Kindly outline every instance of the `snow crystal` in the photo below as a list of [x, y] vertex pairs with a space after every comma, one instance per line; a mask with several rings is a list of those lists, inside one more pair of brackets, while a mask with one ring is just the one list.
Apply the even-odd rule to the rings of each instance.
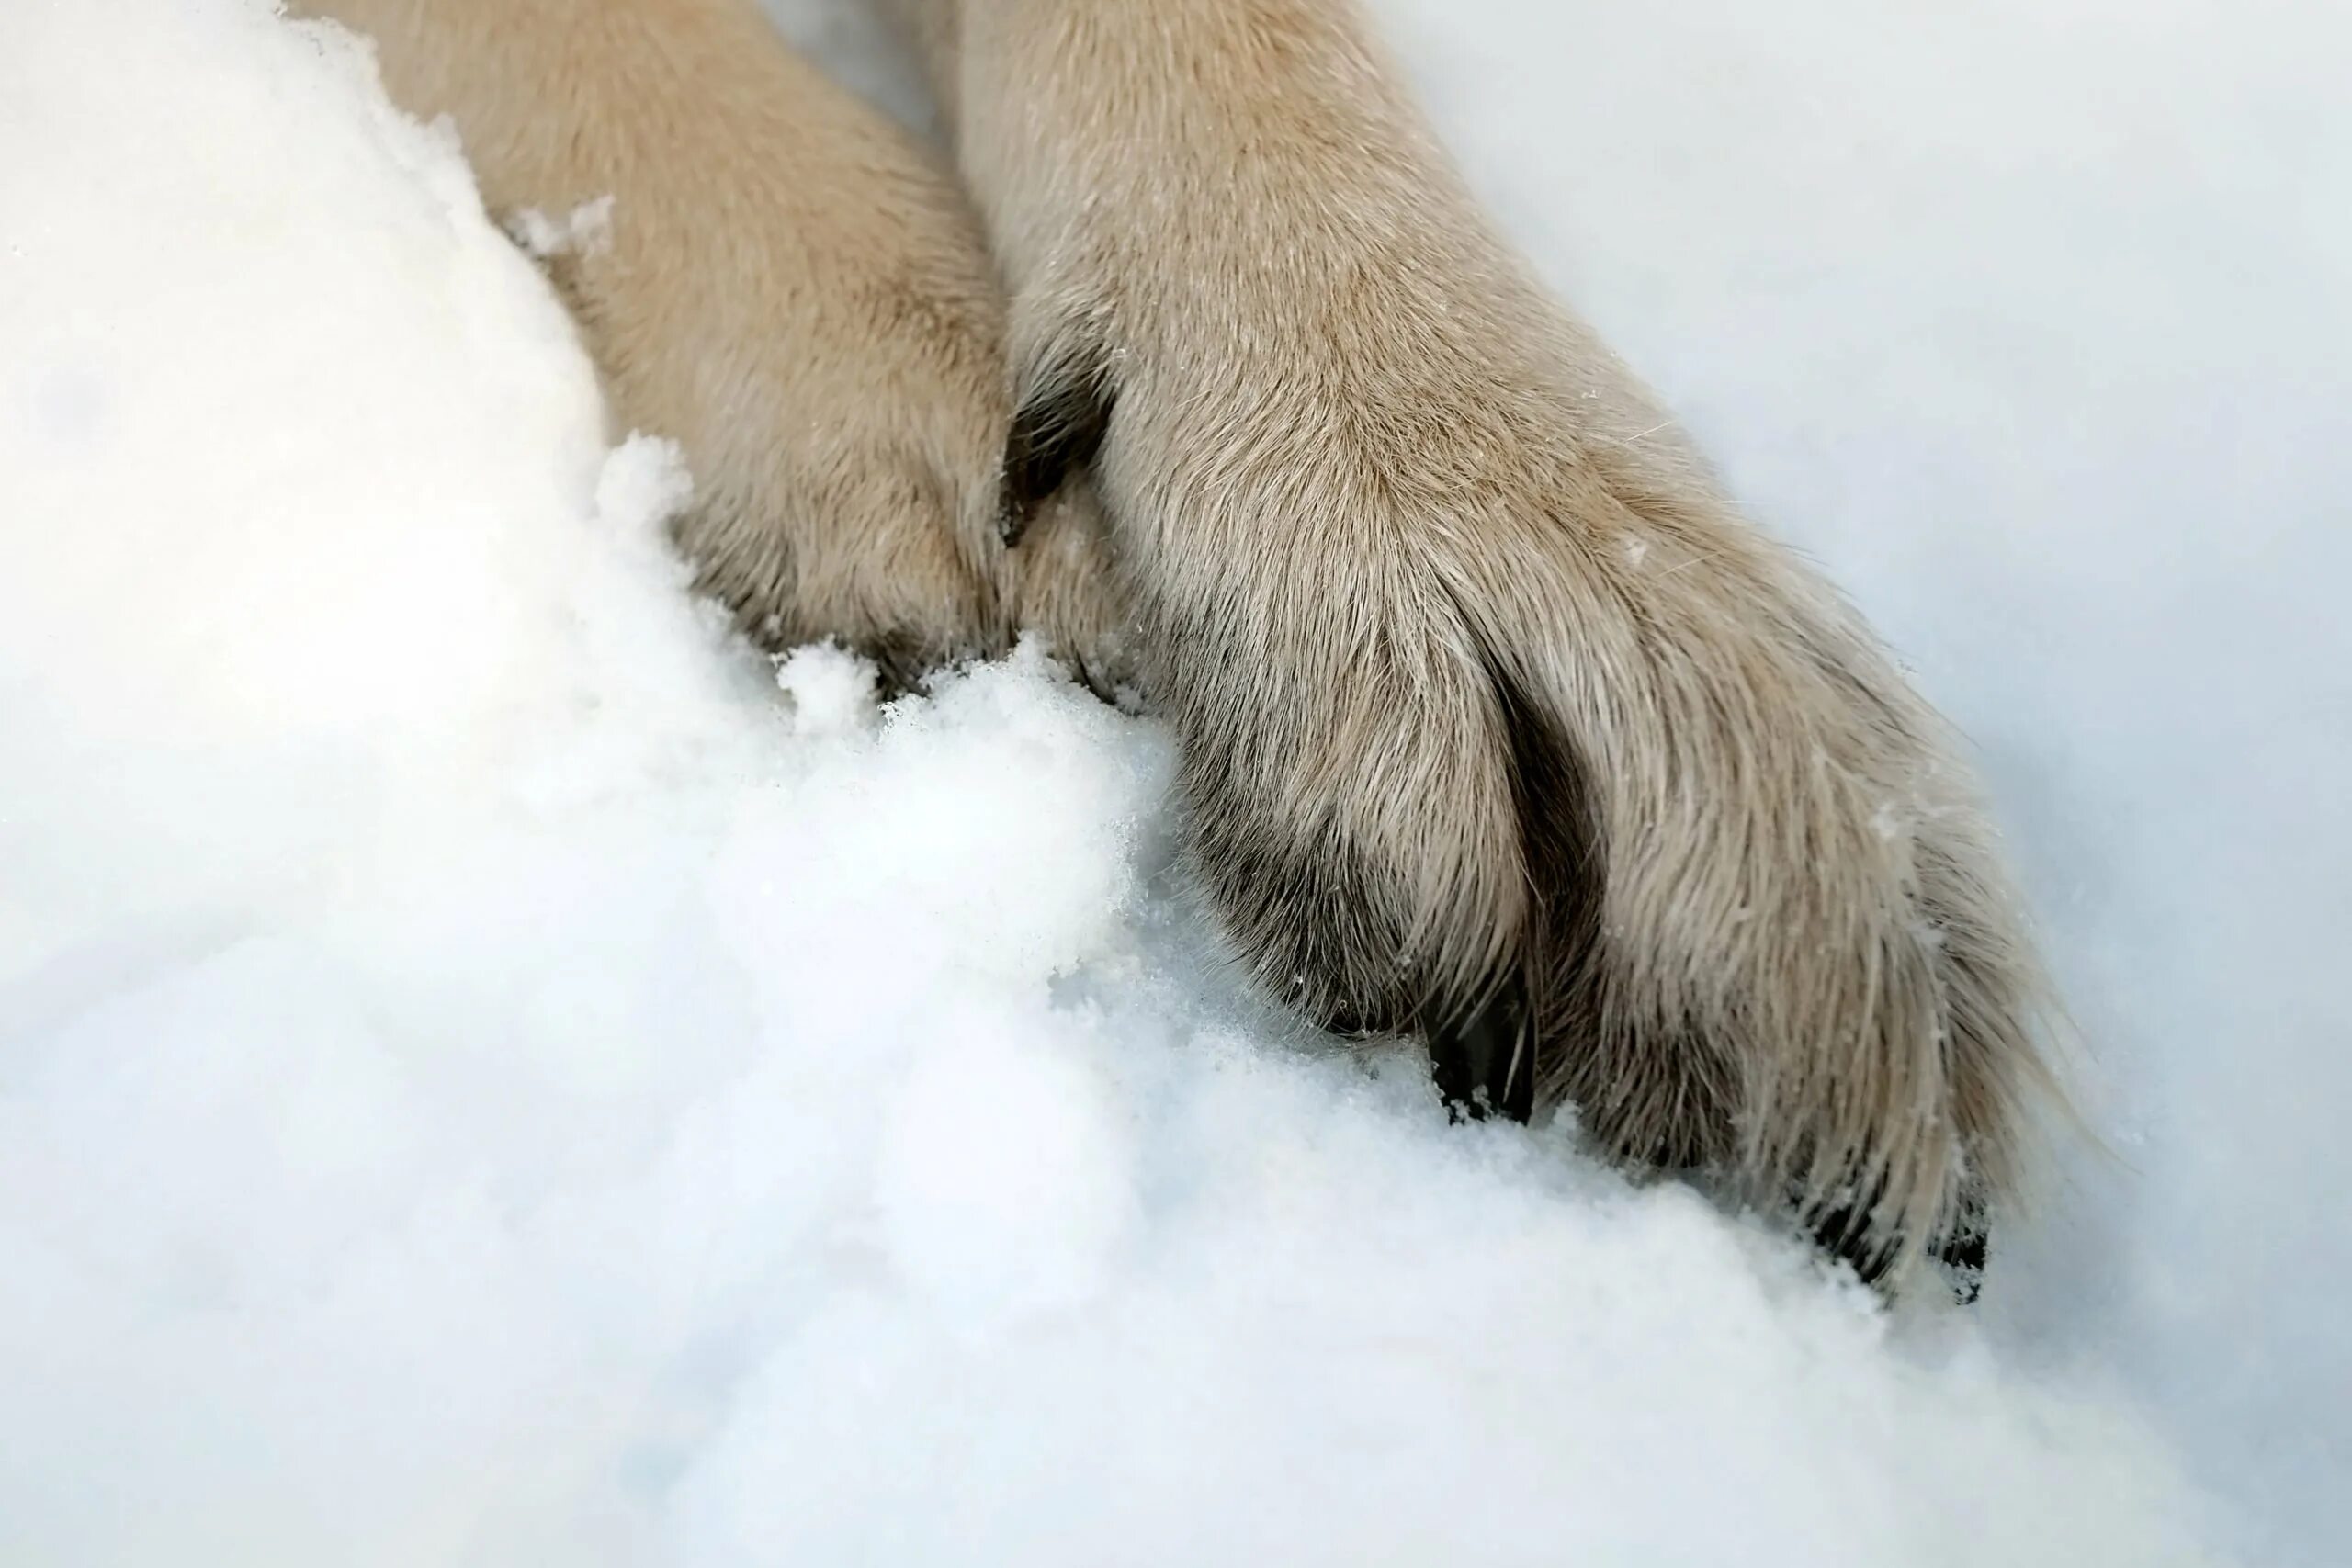
[[506, 226], [510, 236], [529, 254], [542, 260], [577, 254], [594, 255], [607, 249], [611, 243], [615, 197], [606, 195], [579, 205], [565, 214], [551, 215], [535, 208], [526, 208], [511, 215]]
[[878, 672], [871, 662], [834, 645], [820, 644], [797, 649], [778, 664], [777, 684], [790, 700], [797, 732], [805, 736], [831, 736], [854, 733], [869, 727], [879, 685]]

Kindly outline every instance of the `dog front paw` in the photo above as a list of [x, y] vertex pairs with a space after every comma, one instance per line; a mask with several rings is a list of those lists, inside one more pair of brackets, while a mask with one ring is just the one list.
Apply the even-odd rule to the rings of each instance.
[[2036, 1039], [2045, 989], [1979, 808], [1944, 733], [1851, 610], [1792, 554], [1737, 516], [1650, 401], [1589, 335], [1496, 257], [1468, 266], [1458, 240], [1374, 225], [1345, 236], [1307, 220], [1280, 264], [1199, 246], [1166, 265], [1052, 282], [1022, 297], [1015, 453], [1088, 440], [1139, 625], [1146, 686], [1182, 739], [1182, 785], [1203, 882], [1259, 982], [1319, 1024], [1340, 1031], [1419, 1031], [1452, 1103], [1518, 1116], [1566, 1100], [1599, 1146], [1640, 1167], [1707, 1171], [1814, 1228], [1868, 1275], [1901, 1270], [1939, 1246], [1963, 1248], [1983, 1204], [2013, 1183], [2030, 1102], [2051, 1087]]
[[1011, 418], [1004, 301], [977, 218], [949, 175], [902, 131], [790, 51], [752, 5], [606, 6], [590, 22], [513, 0], [303, 0], [299, 9], [370, 34], [390, 95], [412, 113], [454, 117], [487, 206], [534, 254], [567, 304], [601, 373], [617, 424], [676, 439], [695, 478], [695, 498], [677, 529], [704, 591], [726, 604], [750, 636], [773, 649], [832, 637], [873, 656], [895, 685], [948, 660], [1001, 650], [1018, 630], [1038, 630], [1098, 682], [1119, 669], [1117, 592], [1082, 496], [1056, 501], [1027, 558], [1008, 558], [1002, 540], [1046, 504], [1048, 487], [1032, 483], [1007, 510], [1001, 467]]

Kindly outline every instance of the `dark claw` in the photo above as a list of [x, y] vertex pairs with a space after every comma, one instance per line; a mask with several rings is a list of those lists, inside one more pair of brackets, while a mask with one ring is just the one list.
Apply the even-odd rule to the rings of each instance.
[[1495, 1113], [1523, 1123], [1532, 1118], [1533, 1107], [1533, 1070], [1525, 1002], [1517, 986], [1505, 987], [1461, 1023], [1431, 1032], [1430, 1047], [1434, 1079], [1455, 1120], [1481, 1119]]
[[1062, 486], [1071, 471], [1092, 461], [1107, 434], [1115, 400], [1106, 349], [1090, 340], [1071, 339], [1046, 352], [1027, 376], [1006, 446], [999, 521], [1001, 535], [1007, 547], [1015, 546], [1038, 506]]
[[[1954, 1302], [1965, 1306], [1978, 1299], [1988, 1254], [1989, 1228], [1982, 1213], [1973, 1207], [1965, 1213], [1955, 1229], [1934, 1248], [1931, 1255], [1947, 1268]], [[1860, 1215], [1850, 1206], [1842, 1206], [1821, 1214], [1813, 1224], [1813, 1237], [1825, 1252], [1849, 1264], [1865, 1283], [1876, 1286], [1883, 1280], [1889, 1259], [1866, 1250], [1860, 1243]]]

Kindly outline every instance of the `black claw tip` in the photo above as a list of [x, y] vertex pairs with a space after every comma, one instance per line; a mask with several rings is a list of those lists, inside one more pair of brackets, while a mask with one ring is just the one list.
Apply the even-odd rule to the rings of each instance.
[[[1944, 1267], [1954, 1301], [1963, 1306], [1977, 1300], [1988, 1255], [1989, 1230], [1981, 1210], [1973, 1206], [1965, 1210], [1951, 1232], [1934, 1247], [1931, 1255]], [[1867, 1285], [1883, 1286], [1891, 1259], [1880, 1249], [1867, 1243], [1863, 1220], [1853, 1207], [1841, 1206], [1820, 1214], [1812, 1224], [1814, 1241], [1828, 1255], [1849, 1264]]]
[[1091, 340], [1065, 340], [1041, 356], [1026, 378], [1006, 445], [999, 517], [1000, 533], [1007, 547], [1016, 545], [1039, 505], [1062, 486], [1071, 471], [1092, 461], [1106, 436], [1115, 400], [1105, 348]]
[[1459, 1022], [1432, 1032], [1430, 1044], [1434, 1079], [1455, 1120], [1482, 1119], [1495, 1113], [1523, 1123], [1532, 1118], [1533, 1107], [1533, 1075], [1527, 1005], [1520, 987], [1506, 986]]

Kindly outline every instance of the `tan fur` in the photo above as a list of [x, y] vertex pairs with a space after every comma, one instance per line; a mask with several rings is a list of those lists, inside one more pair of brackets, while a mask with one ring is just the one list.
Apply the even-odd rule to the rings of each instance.
[[[1620, 364], [1540, 288], [1476, 209], [1351, 0], [891, 0], [930, 66], [1011, 301], [1014, 453], [1108, 417], [1094, 470], [1148, 691], [1177, 729], [1203, 877], [1261, 981], [1320, 1024], [1425, 1032], [1448, 1087], [1518, 1110], [1566, 1099], [1600, 1145], [1632, 1163], [1717, 1172], [1764, 1205], [1849, 1227], [1849, 1255], [1897, 1269], [2018, 1184], [2034, 1104], [2053, 1095], [2038, 1041], [2047, 993], [1982, 813], [1951, 741], [1852, 612], [1793, 555], [1737, 516], [1688, 445]], [[732, 0], [339, 0], [331, 10], [424, 39], [429, 71], [387, 63], [397, 95], [457, 109], [493, 206], [619, 197], [615, 250], [569, 286], [630, 417], [686, 437], [729, 504], [689, 539], [719, 585], [789, 636], [918, 625], [930, 649], [989, 644], [987, 502], [1007, 427], [997, 310], [958, 206], [899, 143], [772, 45]], [[1082, 525], [1024, 540], [1080, 623], [1117, 621]], [[810, 563], [789, 574], [756, 565], [778, 540]]]
[[1057, 502], [1034, 533], [1041, 549], [1009, 555], [999, 539], [999, 475], [1010, 411], [1003, 369], [1004, 305], [972, 212], [952, 177], [896, 127], [791, 52], [749, 0], [297, 0], [297, 14], [334, 18], [373, 39], [388, 93], [405, 108], [455, 120], [491, 213], [513, 224], [527, 212], [553, 220], [609, 197], [608, 231], [549, 258], [549, 272], [581, 324], [621, 423], [679, 439], [696, 478], [697, 502], [679, 532], [708, 590], [736, 609], [749, 632], [774, 648], [831, 636], [877, 656], [897, 680], [953, 657], [1003, 649], [1016, 627], [1039, 626], [1075, 660], [1114, 674], [1117, 610], [1083, 498]]

